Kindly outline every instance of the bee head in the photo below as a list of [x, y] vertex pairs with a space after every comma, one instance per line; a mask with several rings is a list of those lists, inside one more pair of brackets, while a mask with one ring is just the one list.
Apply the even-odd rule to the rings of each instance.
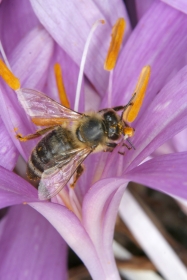
[[104, 120], [104, 124], [106, 129], [107, 137], [112, 140], [117, 140], [121, 136], [122, 130], [122, 125], [119, 119], [119, 117], [114, 110], [111, 109], [106, 112], [105, 112], [103, 116]]

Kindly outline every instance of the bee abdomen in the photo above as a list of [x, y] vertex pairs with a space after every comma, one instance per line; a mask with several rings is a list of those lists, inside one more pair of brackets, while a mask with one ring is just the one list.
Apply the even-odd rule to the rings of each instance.
[[36, 154], [36, 149], [34, 149], [29, 160], [27, 167], [27, 175], [29, 179], [36, 180], [40, 179], [43, 171], [44, 171], [44, 168], [43, 168], [41, 163]]
[[72, 134], [71, 131], [67, 130], [66, 128], [58, 127], [59, 128], [55, 129], [44, 137], [37, 145], [33, 151], [30, 157], [27, 168], [27, 174], [30, 179], [35, 180], [40, 179], [42, 174], [46, 168], [45, 169], [46, 164], [49, 164], [50, 162], [55, 156], [72, 149], [73, 148], [75, 148], [74, 139]]

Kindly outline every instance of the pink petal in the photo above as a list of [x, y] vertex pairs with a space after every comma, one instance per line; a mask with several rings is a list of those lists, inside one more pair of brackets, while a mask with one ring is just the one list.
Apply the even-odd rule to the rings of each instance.
[[165, 279], [172, 280], [180, 279], [181, 280], [186, 280], [187, 272], [186, 268], [177, 255], [163, 237], [160, 232], [152, 222], [143, 210], [130, 193], [126, 190], [121, 202], [120, 207], [120, 215], [123, 220], [127, 225], [134, 235], [137, 240], [141, 245], [145, 252], [152, 261], [156, 266], [161, 274]]
[[3, 1], [0, 7], [0, 37], [7, 55], [9, 55], [24, 36], [40, 23], [39, 22], [34, 13], [31, 6], [29, 1], [21, 0], [6, 0], [4, 1]]
[[82, 209], [83, 213], [83, 224], [90, 237], [94, 244], [106, 275], [106, 279], [112, 278], [110, 279], [118, 279], [119, 276], [118, 273], [112, 250], [112, 244], [114, 228], [117, 213], [120, 200], [125, 187], [126, 187], [127, 181], [122, 179], [110, 178], [111, 179], [101, 180], [94, 185], [92, 187], [88, 192], [85, 197], [83, 203]]
[[[41, 22], [47, 30], [56, 41], [69, 55], [79, 66], [87, 37], [94, 23], [100, 19], [105, 19], [105, 14], [103, 14], [104, 4], [99, 4], [99, 8], [93, 1], [88, 1], [86, 2], [73, 0], [67, 3], [67, 1], [59, 1], [57, 0], [53, 1], [53, 5], [51, 5], [51, 1], [47, 0], [31, 0], [32, 7]], [[104, 63], [110, 39], [111, 27], [113, 26], [107, 21], [106, 24], [101, 26], [96, 30], [91, 42], [85, 68], [85, 73], [97, 90], [102, 94], [106, 91], [108, 82], [108, 74], [103, 68]], [[117, 20], [119, 13], [116, 8], [113, 12], [112, 21]], [[126, 16], [123, 9], [121, 12], [121, 16]], [[106, 7], [111, 11], [112, 7]], [[106, 16], [108, 19], [108, 12], [106, 12]]]
[[136, 6], [136, 11], [138, 19], [139, 20], [141, 19], [144, 14], [148, 11], [152, 4], [152, 2], [153, 4], [155, 0], [145, 0], [143, 1], [135, 0]]
[[7, 169], [11, 170], [14, 168], [18, 158], [18, 152], [7, 131], [0, 117], [0, 165]]
[[126, 22], [125, 35], [126, 40], [130, 34], [131, 30], [130, 22], [128, 14], [125, 6], [122, 0], [107, 0], [103, 1], [97, 0], [93, 0], [93, 1], [97, 6], [104, 16], [108, 23], [110, 23], [110, 26], [113, 26], [115, 23], [117, 19], [123, 17], [125, 20]]
[[[21, 81], [24, 86], [31, 87], [36, 87], [39, 89], [43, 86], [46, 80], [48, 67], [50, 62], [53, 51], [53, 42], [51, 38], [45, 30], [41, 28], [36, 28], [29, 33], [20, 43], [14, 51], [11, 56], [10, 61], [13, 71], [17, 77], [21, 77]], [[2, 116], [3, 121], [15, 145], [26, 161], [29, 156], [31, 151], [36, 144], [36, 141], [34, 140], [22, 143], [17, 140], [15, 136], [18, 132], [24, 135], [33, 133], [36, 129], [29, 119], [24, 111], [18, 101], [15, 93], [5, 85], [5, 84], [2, 80], [0, 91], [0, 109]], [[45, 44], [45, 48], [43, 47]]]
[[174, 147], [175, 151], [187, 151], [187, 129], [184, 129], [184, 130], [179, 133], [180, 134], [175, 135], [171, 141], [171, 143]]
[[13, 205], [23, 203], [31, 202], [35, 201], [39, 201], [38, 199], [37, 190], [31, 185], [26, 181], [14, 173], [7, 170], [0, 166], [0, 208], [2, 208]]
[[127, 43], [122, 50], [114, 73], [113, 90], [113, 105], [117, 105], [126, 104], [132, 95], [141, 70], [144, 66], [149, 64], [151, 67], [151, 77], [143, 106], [140, 113], [146, 110], [152, 100], [162, 88], [186, 63], [187, 28], [187, 17], [183, 14], [160, 1], [155, 1], [142, 19], [137, 25], [135, 29], [132, 33]]
[[87, 267], [91, 275], [94, 280], [105, 279], [105, 275], [101, 264], [93, 243], [92, 242], [88, 234], [85, 230], [81, 223], [75, 215], [69, 210], [65, 207], [54, 203], [42, 202], [38, 203], [29, 203], [32, 207], [43, 215], [56, 229], [68, 244], [82, 260]]
[[[47, 80], [47, 84], [44, 90], [45, 93], [53, 99], [60, 103], [58, 89], [57, 91], [57, 86], [54, 73], [54, 65], [55, 63], [59, 63], [61, 67], [63, 80], [64, 85], [66, 93], [72, 109], [74, 108], [74, 104], [76, 91], [79, 72], [79, 68], [76, 63], [72, 60], [66, 52], [56, 44], [55, 46], [53, 58], [50, 64], [49, 68], [49, 72]], [[79, 112], [85, 111], [84, 106], [84, 98], [85, 100], [84, 91], [84, 78], [83, 80], [82, 89], [80, 97], [79, 108]]]
[[187, 162], [187, 152], [183, 152], [179, 153], [175, 153], [166, 155], [158, 156], [136, 167], [129, 172], [125, 174], [125, 179], [143, 184], [148, 186], [152, 188], [163, 192], [169, 195], [174, 195], [183, 198], [187, 199], [187, 174], [186, 170]]
[[162, 0], [162, 1], [176, 9], [184, 13], [187, 13], [187, 4], [186, 0]]
[[0, 266], [0, 278], [8, 280], [17, 279], [26, 279], [31, 280], [48, 279], [63, 280], [67, 279], [67, 270], [66, 265], [67, 249], [65, 243], [61, 237], [51, 225], [38, 213], [29, 206], [21, 206], [12, 206], [0, 224]]
[[151, 104], [147, 108], [143, 115], [139, 118], [134, 126], [135, 130], [135, 135], [132, 140], [133, 143], [136, 148], [136, 151], [129, 151], [126, 156], [125, 164], [125, 168], [131, 169], [136, 166], [140, 163], [155, 150], [164, 143], [170, 139], [176, 134], [187, 127], [187, 100], [186, 96], [187, 86], [186, 81], [187, 71], [187, 67], [184, 67], [161, 91], [155, 98]]

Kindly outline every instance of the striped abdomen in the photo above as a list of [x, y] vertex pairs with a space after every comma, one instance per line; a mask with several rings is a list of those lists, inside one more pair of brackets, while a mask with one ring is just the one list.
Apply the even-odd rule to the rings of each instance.
[[27, 174], [29, 178], [35, 180], [39, 179], [46, 168], [45, 169], [46, 164], [49, 166], [55, 156], [56, 156], [63, 152], [77, 148], [75, 144], [73, 135], [71, 131], [65, 128], [59, 127], [57, 128], [56, 128], [51, 132], [46, 135], [37, 145], [32, 152], [27, 167]]

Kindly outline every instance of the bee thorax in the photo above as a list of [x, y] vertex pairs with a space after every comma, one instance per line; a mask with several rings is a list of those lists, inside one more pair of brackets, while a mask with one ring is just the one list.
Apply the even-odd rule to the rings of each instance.
[[96, 146], [102, 142], [105, 135], [104, 127], [102, 121], [98, 119], [94, 118], [90, 118], [88, 117], [86, 121], [79, 126], [77, 127], [76, 132], [77, 137], [80, 142], [83, 142], [92, 147], [95, 146]]

